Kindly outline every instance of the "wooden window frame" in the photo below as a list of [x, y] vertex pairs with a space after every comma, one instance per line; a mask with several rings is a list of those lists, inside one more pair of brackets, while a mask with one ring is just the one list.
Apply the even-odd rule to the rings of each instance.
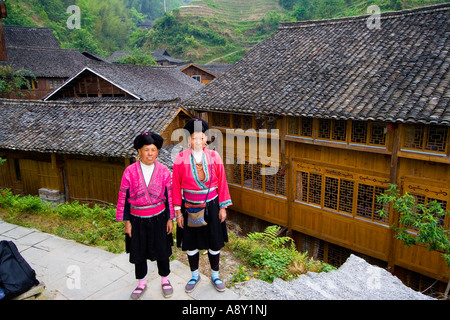
[[[285, 173], [279, 170], [278, 170], [276, 174], [270, 176], [274, 176], [273, 180], [274, 184], [273, 192], [266, 189], [267, 175], [260, 175], [260, 169], [263, 168], [263, 170], [268, 166], [261, 164], [259, 160], [255, 163], [249, 163], [247, 158], [244, 164], [238, 164], [236, 158], [234, 164], [226, 164], [232, 167], [227, 170], [228, 174], [227, 179], [230, 185], [244, 188], [271, 196], [280, 197], [286, 198], [286, 188], [287, 182]], [[240, 171], [240, 182], [238, 183], [235, 178], [235, 173]], [[246, 166], [250, 166], [251, 170], [248, 172], [244, 171]], [[248, 180], [250, 179], [245, 179], [246, 175], [251, 178], [251, 182], [249, 185]], [[261, 188], [256, 188], [256, 182], [260, 183]], [[256, 178], [259, 173], [260, 178]], [[279, 185], [281, 185], [281, 191]], [[284, 182], [280, 181], [284, 180]]]
[[[407, 179], [402, 181], [401, 186], [401, 193], [407, 192], [415, 198], [417, 204], [418, 197], [423, 197], [424, 200], [423, 203], [427, 203], [433, 200], [436, 200], [441, 203], [445, 201], [446, 207], [442, 209], [446, 211], [450, 211], [450, 188], [437, 187], [430, 185], [425, 181], [421, 180], [411, 180]], [[450, 230], [450, 215], [445, 215], [442, 222], [445, 229]], [[411, 232], [416, 233], [416, 230], [412, 228], [407, 228]]]
[[[437, 126], [433, 125], [433, 127], [444, 128], [446, 129], [446, 135], [444, 143], [444, 151], [432, 150], [427, 149], [428, 144], [429, 146], [429, 141], [428, 141], [430, 129], [432, 125], [408, 124], [403, 124], [401, 132], [401, 151], [405, 151], [419, 153], [441, 155], [445, 155], [449, 154], [450, 135], [450, 131], [449, 127], [443, 126]], [[408, 138], [408, 128], [414, 126], [415, 128], [418, 126], [423, 126], [423, 135], [421, 138], [421, 144], [422, 144], [421, 148], [415, 148], [410, 146], [406, 146], [406, 141]]]
[[[298, 136], [298, 137], [314, 139], [315, 138], [314, 133], [315, 135], [315, 119], [310, 117], [287, 117], [287, 135]], [[304, 135], [303, 132], [304, 132], [303, 128], [304, 122], [308, 121], [306, 119], [311, 122], [311, 135]], [[292, 120], [297, 122], [297, 132], [295, 133], [289, 132], [289, 120]]]
[[[316, 207], [328, 211], [333, 212], [357, 219], [385, 225], [389, 224], [389, 208], [385, 207], [387, 214], [385, 218], [381, 218], [376, 212], [383, 206], [377, 203], [376, 198], [381, 188], [385, 192], [388, 188], [388, 179], [359, 173], [335, 169], [310, 163], [297, 163], [295, 174], [296, 182], [294, 188], [294, 201], [300, 203]], [[372, 188], [372, 194], [370, 202], [370, 216], [362, 214], [358, 210], [358, 201], [360, 186], [363, 188]], [[342, 181], [353, 182], [352, 191], [352, 212], [342, 210], [341, 196]], [[329, 180], [333, 179], [338, 181], [338, 187], [335, 195], [336, 199], [336, 208], [327, 205], [325, 201], [328, 201], [327, 194], [328, 189], [327, 182], [327, 177]], [[311, 175], [320, 176], [321, 180], [320, 190], [321, 194], [319, 203], [311, 199]], [[303, 186], [305, 175], [307, 175], [307, 187]]]
[[[384, 147], [388, 146], [387, 145], [387, 124], [377, 121], [363, 121], [354, 120], [350, 121], [349, 135], [348, 140], [350, 145], [361, 146]], [[365, 123], [366, 125], [366, 131], [365, 142], [359, 142], [353, 141], [354, 134], [353, 130], [356, 124], [357, 123]], [[371, 143], [373, 134], [374, 126], [379, 124], [384, 126], [384, 142], [383, 144], [379, 144]]]

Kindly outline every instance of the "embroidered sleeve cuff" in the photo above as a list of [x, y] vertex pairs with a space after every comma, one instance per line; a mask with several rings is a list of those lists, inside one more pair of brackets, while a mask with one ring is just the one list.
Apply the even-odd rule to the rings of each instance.
[[225, 208], [232, 205], [232, 203], [231, 199], [229, 200], [227, 200], [219, 203], [219, 208], [222, 209], [220, 208]]

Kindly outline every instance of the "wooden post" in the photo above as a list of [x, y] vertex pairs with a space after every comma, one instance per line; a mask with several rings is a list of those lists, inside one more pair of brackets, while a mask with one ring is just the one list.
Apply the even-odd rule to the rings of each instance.
[[285, 116], [281, 119], [280, 134], [280, 153], [281, 157], [280, 166], [280, 170], [283, 170], [284, 174], [286, 178], [286, 182], [285, 190], [286, 188], [287, 210], [287, 226], [288, 230], [287, 232], [288, 236], [292, 236], [293, 212], [292, 214], [293, 191], [293, 186], [294, 182], [292, 168], [291, 163], [288, 157], [286, 147], [287, 122], [287, 117]]
[[[396, 125], [391, 125], [390, 128], [392, 128], [391, 134], [393, 135], [392, 151], [390, 169], [390, 176], [389, 183], [398, 185], [398, 154], [400, 147], [401, 136], [401, 132], [400, 128]], [[395, 232], [391, 227], [390, 232], [390, 236], [391, 236], [388, 254], [388, 267], [390, 268], [390, 272], [393, 273], [395, 265], [395, 254], [396, 248], [395, 244], [396, 242], [394, 236]], [[399, 213], [391, 209], [389, 214], [390, 220], [390, 225], [394, 225], [397, 226], [399, 217]]]

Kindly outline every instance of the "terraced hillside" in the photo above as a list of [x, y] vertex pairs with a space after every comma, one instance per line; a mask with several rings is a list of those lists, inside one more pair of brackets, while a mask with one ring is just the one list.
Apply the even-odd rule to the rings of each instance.
[[[205, 54], [209, 57], [204, 60], [204, 62], [209, 61], [216, 63], [225, 62], [232, 62], [241, 57], [250, 48], [254, 45], [264, 40], [268, 37], [276, 30], [279, 20], [282, 20], [287, 11], [279, 6], [278, 0], [195, 0], [178, 8], [181, 16], [185, 20], [195, 21], [204, 18], [209, 21], [211, 28], [228, 39], [233, 45], [234, 49], [221, 50], [223, 54], [213, 55]], [[221, 61], [221, 57], [229, 59]]]
[[192, 15], [209, 17], [218, 16], [230, 22], [253, 21], [260, 21], [268, 11], [276, 11], [282, 13], [285, 11], [278, 4], [278, 0], [225, 0], [195, 0], [179, 8], [182, 15]]

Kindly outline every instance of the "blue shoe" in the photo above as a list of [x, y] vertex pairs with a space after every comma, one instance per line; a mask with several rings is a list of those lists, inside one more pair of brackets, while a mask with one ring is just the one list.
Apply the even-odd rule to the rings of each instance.
[[199, 275], [197, 279], [192, 278], [187, 284], [185, 287], [185, 292], [188, 293], [192, 292], [196, 287], [198, 283], [199, 281], [200, 283], [200, 277]]

